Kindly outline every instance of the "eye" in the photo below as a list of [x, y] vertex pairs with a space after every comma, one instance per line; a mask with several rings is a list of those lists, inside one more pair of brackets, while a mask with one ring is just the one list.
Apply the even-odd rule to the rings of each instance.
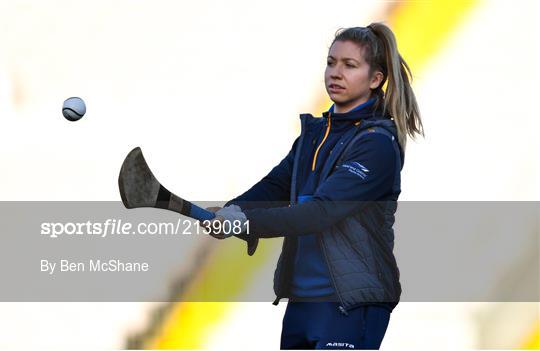
[[350, 65], [349, 63], [345, 65], [348, 67], [354, 68], [355, 66], [351, 64]]
[[329, 65], [329, 67], [332, 63], [333, 62], [327, 61], [327, 65]]

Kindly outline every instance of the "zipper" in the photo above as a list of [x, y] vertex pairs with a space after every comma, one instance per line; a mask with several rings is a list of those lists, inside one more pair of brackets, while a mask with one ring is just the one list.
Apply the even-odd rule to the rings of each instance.
[[[296, 204], [296, 179], [298, 168], [298, 164], [300, 156], [305, 133], [306, 133], [305, 118], [304, 116], [301, 116], [301, 133], [297, 149], [295, 153], [294, 160], [293, 169], [291, 177], [291, 189], [290, 204]], [[276, 297], [272, 304], [277, 306], [282, 298], [286, 297], [289, 291], [289, 286], [285, 287], [286, 281], [290, 277], [290, 273], [285, 277], [285, 270], [286, 266], [285, 264], [286, 256], [283, 257], [282, 265], [279, 277], [278, 276], [279, 282], [280, 291], [277, 292]], [[284, 238], [282, 249], [282, 253], [287, 254], [285, 251], [285, 242], [286, 238]], [[289, 251], [292, 244], [289, 239]], [[294, 249], [293, 251], [294, 253], [296, 249], [296, 244]]]
[[291, 243], [287, 246], [285, 246], [285, 237], [284, 240], [282, 249], [282, 253], [284, 256], [281, 261], [281, 268], [279, 274], [279, 291], [277, 291], [275, 300], [271, 303], [277, 306], [282, 298], [286, 296], [289, 289], [289, 287], [285, 287], [286, 281], [288, 277], [289, 279], [290, 274], [286, 274], [286, 264], [289, 262], [286, 262], [286, 256], [290, 250]]
[[[280, 290], [277, 292], [276, 297], [272, 304], [274, 305], [278, 305], [281, 299], [285, 297], [289, 297], [290, 289], [291, 273], [292, 267], [288, 272], [286, 269], [288, 263], [290, 263], [286, 261], [287, 256], [283, 257], [281, 265], [282, 265], [279, 278], [280, 283]], [[289, 254], [294, 256], [297, 248], [297, 241], [294, 242], [289, 242], [288, 249], [285, 255]], [[293, 237], [289, 239], [294, 239]]]
[[323, 144], [328, 136], [331, 126], [331, 113], [329, 113], [328, 116], [328, 121], [327, 128], [325, 132], [325, 134], [321, 142], [317, 148], [314, 155], [312, 163], [312, 171], [314, 171], [315, 170], [318, 153]]
[[344, 305], [342, 298], [337, 287], [331, 266], [330, 266], [326, 250], [323, 244], [322, 243], [322, 238], [319, 234], [319, 245], [321, 248], [324, 254], [326, 262], [330, 275], [332, 282], [333, 282], [335, 291], [340, 303], [338, 307], [338, 311], [346, 316], [348, 316], [348, 314], [346, 310], [343, 305]]
[[298, 147], [295, 154], [294, 161], [293, 170], [291, 176], [291, 182], [290, 203], [295, 205], [296, 201], [296, 179], [298, 171], [298, 164], [300, 157], [304, 136], [306, 133], [305, 119], [303, 116], [301, 119], [301, 133], [300, 138], [298, 143]]

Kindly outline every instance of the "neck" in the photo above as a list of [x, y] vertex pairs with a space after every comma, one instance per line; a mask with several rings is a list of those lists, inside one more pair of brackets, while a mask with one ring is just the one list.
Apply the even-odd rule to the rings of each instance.
[[334, 108], [333, 112], [336, 113], [345, 113], [349, 112], [355, 108], [356, 107], [361, 105], [369, 100], [370, 96], [367, 96], [355, 101], [342, 104], [336, 103], [334, 103]]

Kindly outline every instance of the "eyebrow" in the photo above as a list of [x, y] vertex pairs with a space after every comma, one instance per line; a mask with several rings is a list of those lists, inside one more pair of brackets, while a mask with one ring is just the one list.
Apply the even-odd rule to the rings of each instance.
[[[341, 60], [344, 61], [351, 60], [357, 63], [361, 63], [359, 61], [353, 58], [345, 57]], [[336, 59], [332, 56], [330, 55], [327, 57], [335, 60]]]

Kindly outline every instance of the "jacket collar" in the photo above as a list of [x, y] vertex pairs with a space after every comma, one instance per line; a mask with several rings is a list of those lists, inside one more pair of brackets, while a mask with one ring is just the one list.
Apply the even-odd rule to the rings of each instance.
[[328, 118], [329, 114], [333, 121], [357, 121], [361, 119], [371, 118], [375, 116], [374, 106], [377, 98], [372, 98], [367, 101], [356, 107], [349, 112], [341, 113], [334, 113], [334, 105], [331, 106], [330, 109], [322, 114], [323, 118]]

